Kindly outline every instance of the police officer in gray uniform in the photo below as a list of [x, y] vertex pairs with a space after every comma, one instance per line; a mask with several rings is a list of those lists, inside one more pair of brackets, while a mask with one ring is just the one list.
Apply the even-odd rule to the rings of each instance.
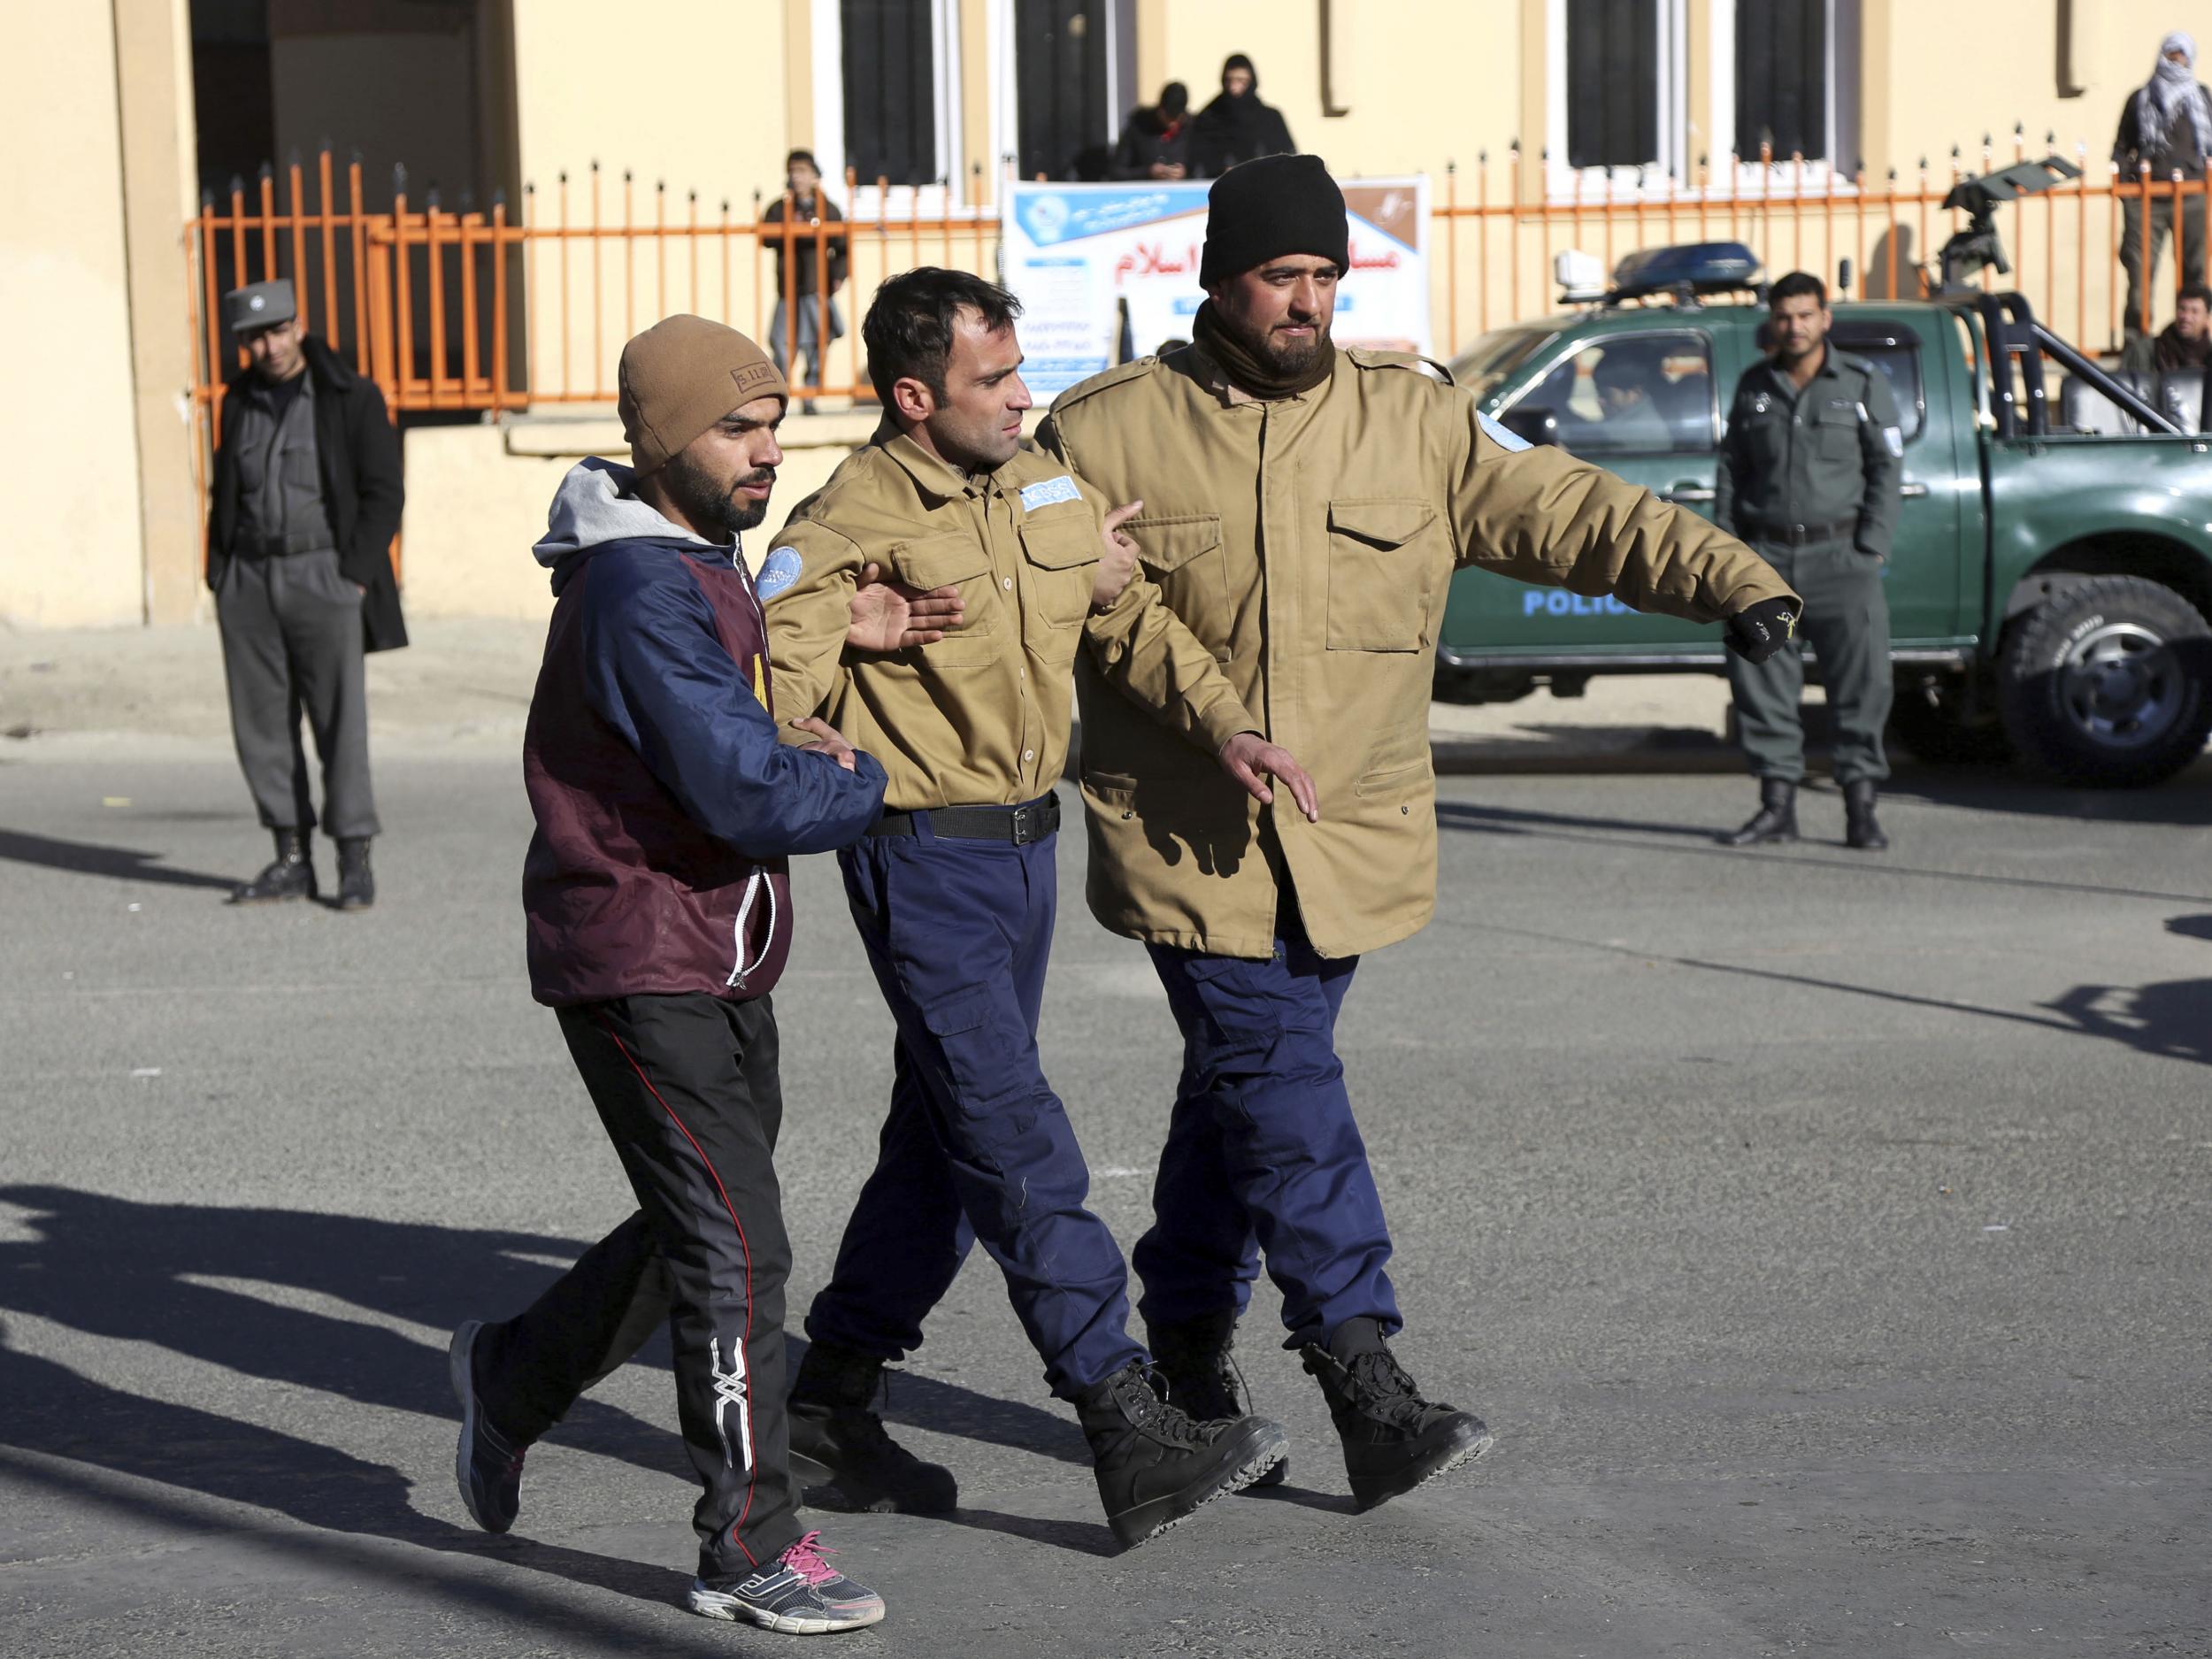
[[369, 774], [364, 652], [406, 644], [390, 550], [404, 495], [399, 446], [379, 389], [303, 329], [291, 281], [279, 279], [242, 287], [225, 296], [225, 318], [250, 366], [228, 388], [223, 403], [209, 526], [207, 578], [215, 595], [236, 749], [262, 824], [274, 834], [275, 860], [233, 895], [236, 903], [317, 896], [308, 839], [316, 821], [300, 727], [303, 712], [312, 730], [324, 781], [324, 827], [338, 844], [339, 910], [365, 909], [375, 898], [368, 846], [380, 827]]
[[[1776, 282], [1769, 292], [1774, 355], [1747, 370], [1738, 385], [1718, 464], [1714, 518], [1758, 551], [1804, 600], [1800, 632], [1814, 646], [1833, 721], [1833, 772], [1846, 799], [1847, 843], [1855, 849], [1883, 850], [1888, 844], [1874, 814], [1878, 787], [1888, 772], [1881, 738], [1892, 703], [1888, 613], [1882, 576], [1898, 517], [1903, 446], [1894, 401], [1882, 372], [1864, 359], [1837, 353], [1826, 343], [1832, 316], [1820, 280], [1794, 272]], [[1804, 672], [1799, 651], [1786, 649], [1755, 664], [1732, 654], [1727, 663], [1741, 741], [1761, 789], [1761, 809], [1723, 843], [1741, 846], [1797, 840], [1796, 791], [1804, 772], [1803, 732], [1799, 710]]]

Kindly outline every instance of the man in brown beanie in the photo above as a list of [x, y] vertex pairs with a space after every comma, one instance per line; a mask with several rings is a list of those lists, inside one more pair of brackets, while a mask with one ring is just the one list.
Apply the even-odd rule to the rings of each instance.
[[525, 739], [525, 780], [537, 824], [523, 872], [532, 993], [556, 1010], [566, 1042], [635, 1194], [640, 1209], [514, 1318], [463, 1325], [449, 1347], [450, 1377], [463, 1410], [456, 1475], [467, 1511], [487, 1531], [505, 1532], [516, 1519], [525, 1450], [664, 1321], [671, 1333], [681, 1432], [703, 1493], [694, 1512], [701, 1563], [687, 1599], [695, 1613], [803, 1634], [878, 1622], [882, 1599], [832, 1569], [801, 1516], [783, 1410], [783, 1288], [791, 1261], [772, 1158], [782, 1109], [770, 993], [782, 970], [793, 928], [787, 858], [854, 841], [879, 816], [886, 775], [817, 721], [798, 745], [780, 741], [760, 602], [739, 542], [764, 517], [781, 456], [775, 435], [788, 399], [784, 378], [754, 342], [724, 326], [680, 315], [630, 341], [620, 361], [620, 411], [634, 466], [586, 459], [564, 479], [536, 551], [557, 596]]
[[1427, 718], [1434, 645], [1454, 572], [1471, 566], [1701, 621], [1728, 620], [1732, 645], [1763, 656], [1786, 640], [1797, 602], [1763, 562], [1709, 524], [1557, 449], [1530, 450], [1480, 417], [1471, 396], [1409, 356], [1336, 348], [1329, 335], [1338, 283], [1350, 263], [1344, 199], [1318, 157], [1281, 155], [1237, 165], [1213, 184], [1192, 346], [1106, 372], [1060, 396], [1040, 441], [1110, 499], [1142, 496], [1145, 511], [1125, 526], [1165, 603], [1218, 662], [1263, 736], [1310, 762], [1318, 812], [1284, 811], [1218, 778], [1085, 656], [1076, 659], [1094, 914], [1111, 931], [1146, 941], [1185, 1040], [1185, 1063], [1154, 1192], [1155, 1224], [1133, 1251], [1148, 1342], [1175, 1399], [1201, 1417], [1249, 1409], [1230, 1346], [1262, 1256], [1282, 1293], [1289, 1338], [1332, 1409], [1355, 1502], [1370, 1508], [1480, 1453], [1491, 1438], [1478, 1417], [1423, 1397], [1386, 1344], [1402, 1325], [1386, 1268], [1391, 1241], [1333, 1036], [1359, 956], [1417, 932], [1433, 910], [1437, 846]]

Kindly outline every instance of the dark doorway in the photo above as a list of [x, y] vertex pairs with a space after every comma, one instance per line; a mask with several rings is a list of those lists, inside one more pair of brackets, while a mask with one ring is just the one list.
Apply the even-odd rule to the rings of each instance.
[[1571, 167], [1636, 166], [1655, 160], [1659, 152], [1658, 117], [1659, 37], [1657, 0], [1567, 0], [1566, 27], [1567, 154]]
[[1118, 9], [1108, 0], [1016, 0], [1014, 10], [1018, 118], [1017, 148], [1020, 176], [1060, 179], [1104, 176], [1096, 152], [1111, 142], [1118, 112], [1110, 107], [1109, 65], [1115, 55], [1111, 39]]
[[862, 180], [917, 185], [936, 181], [938, 153], [935, 97], [936, 54], [933, 9], [926, 0], [840, 0], [846, 160]]

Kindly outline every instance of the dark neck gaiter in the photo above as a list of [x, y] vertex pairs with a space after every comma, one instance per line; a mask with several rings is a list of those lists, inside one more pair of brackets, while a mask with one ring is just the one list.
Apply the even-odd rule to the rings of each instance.
[[1255, 398], [1270, 400], [1304, 394], [1331, 377], [1336, 358], [1333, 342], [1325, 341], [1323, 349], [1308, 366], [1294, 372], [1286, 372], [1254, 353], [1222, 324], [1210, 300], [1202, 303], [1193, 322], [1193, 342], [1222, 366], [1234, 386]]

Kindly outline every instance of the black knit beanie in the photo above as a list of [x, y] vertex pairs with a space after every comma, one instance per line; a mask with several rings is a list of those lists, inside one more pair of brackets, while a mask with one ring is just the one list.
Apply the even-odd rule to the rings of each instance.
[[1279, 155], [1257, 158], [1233, 167], [1214, 182], [1209, 193], [1209, 212], [1199, 280], [1206, 288], [1283, 255], [1303, 254], [1333, 259], [1341, 270], [1348, 267], [1348, 230], [1344, 196], [1319, 156]]

